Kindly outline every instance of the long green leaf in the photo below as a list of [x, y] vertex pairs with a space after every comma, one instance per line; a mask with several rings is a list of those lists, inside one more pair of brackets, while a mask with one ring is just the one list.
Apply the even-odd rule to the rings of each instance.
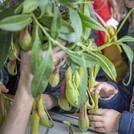
[[36, 71], [40, 65], [41, 61], [43, 60], [43, 56], [42, 51], [40, 38], [39, 37], [38, 28], [39, 27], [35, 26], [34, 33], [34, 39], [32, 51], [31, 63], [32, 69], [33, 74], [35, 74]]
[[125, 36], [123, 37], [116, 41], [119, 42], [134, 42], [134, 38], [129, 36]]
[[69, 12], [71, 24], [72, 28], [73, 27], [75, 34], [75, 36], [76, 40], [75, 38], [76, 42], [80, 40], [82, 33], [82, 24], [81, 19], [78, 13], [75, 9], [71, 8], [69, 8]]
[[48, 0], [40, 0], [40, 4], [39, 5], [41, 12], [40, 16], [38, 17], [40, 18], [45, 14], [46, 8], [48, 5], [50, 1]]
[[51, 27], [51, 35], [55, 40], [58, 35], [61, 27], [61, 16], [59, 10], [55, 4], [54, 5], [54, 14]]
[[65, 6], [69, 7], [78, 8], [77, 0], [54, 0], [57, 2]]
[[32, 81], [31, 87], [31, 91], [34, 98], [35, 98], [45, 91], [45, 90], [47, 86], [49, 81], [49, 77], [51, 76], [53, 69], [53, 60], [52, 53], [52, 49], [50, 46], [46, 56], [41, 63], [39, 67], [36, 71]]
[[81, 12], [79, 12], [82, 22], [82, 24], [89, 28], [97, 30], [99, 30], [103, 31], [107, 33], [106, 29], [98, 22], [91, 17], [85, 15], [80, 13]]
[[84, 70], [83, 74], [82, 83], [80, 90], [80, 93], [78, 105], [78, 109], [83, 105], [84, 101], [85, 101], [87, 88], [88, 77], [87, 73], [88, 75], [86, 63], [84, 58], [82, 58]]
[[[80, 13], [85, 15], [89, 17], [90, 17], [90, 15], [89, 4], [85, 3], [83, 5], [82, 3], [79, 9], [78, 9]], [[82, 23], [83, 31], [82, 35], [85, 40], [87, 40], [89, 37], [91, 32], [91, 28], [89, 28], [85, 25], [84, 26]], [[84, 0], [84, 2], [88, 2], [90, 0]]]
[[133, 52], [129, 46], [123, 43], [122, 42], [122, 47], [124, 51], [127, 56], [127, 57], [129, 60], [131, 64], [133, 61]]
[[[73, 28], [72, 28], [71, 24], [66, 21], [62, 19], [61, 22], [62, 20], [61, 24], [62, 24], [60, 29], [60, 33], [58, 34], [68, 34], [74, 32]], [[44, 24], [42, 25], [49, 27], [47, 28], [51, 28], [53, 17], [51, 16], [44, 15], [43, 17], [39, 19], [40, 23]]]
[[123, 43], [122, 44], [123, 50], [124, 50], [129, 60], [130, 64], [130, 69], [129, 78], [127, 83], [123, 82], [124, 85], [127, 86], [128, 86], [131, 81], [132, 75], [132, 68], [133, 56], [133, 52], [130, 47]]
[[1, 12], [0, 13], [0, 20], [2, 20], [4, 18], [14, 15], [14, 12], [17, 6], [12, 6], [14, 7], [7, 8]]
[[8, 31], [18, 31], [22, 29], [31, 22], [31, 16], [29, 15], [13, 15], [15, 16], [8, 17], [4, 19], [3, 18], [0, 22], [0, 29]]
[[[83, 65], [82, 57], [80, 55], [76, 54], [74, 54], [67, 52], [67, 53], [72, 61], [76, 64], [80, 66], [84, 66]], [[96, 65], [98, 61], [93, 57], [89, 55], [86, 55], [85, 53], [85, 58], [86, 66], [90, 68], [95, 66]]]
[[66, 41], [73, 42], [77, 41], [75, 40], [76, 38], [75, 37], [75, 33], [73, 32], [71, 33], [59, 33], [59, 36], [58, 37]]
[[9, 48], [11, 44], [11, 32], [4, 31], [0, 31], [0, 71], [1, 71], [4, 64], [3, 64], [5, 61], [7, 57], [9, 50]]
[[103, 55], [91, 52], [90, 52], [92, 56], [96, 58], [98, 61], [100, 65], [104, 71], [109, 77], [115, 81], [116, 81], [116, 79], [117, 75], [116, 70], [112, 62]]
[[33, 11], [39, 6], [40, 2], [39, 0], [24, 0], [23, 4], [22, 2], [23, 8], [23, 13], [29, 13]]

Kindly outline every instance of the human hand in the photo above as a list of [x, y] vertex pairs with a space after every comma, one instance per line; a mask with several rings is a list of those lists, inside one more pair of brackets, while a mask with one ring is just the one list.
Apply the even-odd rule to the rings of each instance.
[[[66, 55], [65, 52], [58, 47], [55, 47], [53, 50], [53, 57], [54, 65], [58, 65], [56, 64], [60, 62], [59, 61], [63, 59], [65, 56]], [[45, 57], [47, 53], [47, 51], [43, 51], [43, 56]], [[63, 42], [62, 45], [65, 46], [66, 44], [66, 42]]]
[[[21, 50], [21, 54], [20, 52], [21, 58], [21, 63], [20, 72], [25, 69], [27, 70], [27, 73], [32, 74], [31, 66], [30, 62], [31, 64], [31, 59], [32, 51], [26, 51], [28, 52]], [[60, 62], [58, 61], [62, 59], [65, 57], [65, 52], [58, 47], [56, 47], [54, 48], [52, 54], [53, 52], [53, 60], [55, 65]], [[43, 51], [43, 56], [45, 57], [47, 55], [47, 51]], [[62, 45], [65, 46], [66, 44], [66, 42], [63, 42]]]
[[119, 120], [121, 116], [121, 113], [117, 111], [110, 109], [91, 109], [93, 110], [89, 110], [90, 115], [89, 116], [91, 126], [94, 127], [97, 132], [117, 132], [118, 130], [119, 124]]
[[9, 91], [0, 81], [0, 89], [2, 85], [2, 90], [1, 88], [2, 92], [7, 93]]
[[119, 22], [121, 21], [121, 16], [118, 10], [116, 9], [118, 8], [114, 8], [113, 11], [113, 18]]
[[94, 89], [98, 89], [99, 95], [103, 98], [109, 98], [109, 97], [118, 93], [118, 90], [117, 90], [112, 86], [109, 84], [105, 82], [96, 82], [94, 88], [90, 89], [90, 92], [93, 92]]

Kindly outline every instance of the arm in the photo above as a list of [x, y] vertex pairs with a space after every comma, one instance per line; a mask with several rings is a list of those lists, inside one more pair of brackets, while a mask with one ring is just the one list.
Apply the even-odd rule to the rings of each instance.
[[124, 111], [121, 116], [119, 121], [119, 125], [118, 132], [120, 134], [133, 134], [134, 130], [133, 123], [134, 125], [134, 113], [128, 112], [129, 111]]
[[[118, 86], [111, 82], [107, 82], [116, 88], [114, 89], [117, 89], [118, 91], [118, 93], [114, 95], [111, 99], [100, 99], [99, 102], [99, 106], [103, 107], [104, 108], [111, 108], [116, 110], [120, 112], [124, 111], [125, 110], [129, 110], [129, 108], [133, 92], [134, 78], [134, 70], [133, 72], [131, 81], [128, 86], [125, 86], [123, 83], [119, 86]], [[127, 83], [129, 77], [129, 75], [126, 80]], [[103, 87], [100, 88], [103, 89]]]
[[26, 61], [23, 59], [27, 59], [29, 62], [28, 58], [26, 58], [24, 57], [28, 55], [24, 53], [23, 52], [22, 62], [24, 63], [21, 63], [21, 75], [20, 80], [18, 85], [18, 89], [14, 99], [14, 102], [11, 107], [8, 114], [6, 119], [1, 129], [1, 134], [9, 134], [7, 133], [13, 134], [17, 133], [22, 134], [24, 134], [31, 111], [33, 102], [33, 98], [31, 94], [30, 88], [33, 75], [32, 74], [30, 70], [29, 72], [29, 66], [27, 66], [27, 62], [25, 65], [24, 61]]
[[122, 19], [121, 18], [118, 8], [119, 9], [117, 5], [117, 4], [116, 0], [108, 0], [108, 1], [112, 8], [113, 12], [113, 18], [117, 20], [118, 22]]
[[[130, 105], [130, 103], [132, 96], [133, 91], [134, 79], [134, 69], [133, 71], [131, 81], [128, 86], [125, 86], [122, 82], [120, 86], [115, 85], [114, 83], [110, 82], [104, 83], [106, 82], [101, 83], [97, 83], [94, 87], [100, 90], [100, 95], [103, 97], [105, 96], [108, 97], [112, 95], [113, 94], [113, 96], [107, 99], [100, 98], [99, 101], [99, 106], [103, 108], [109, 108], [109, 109], [111, 108], [116, 110], [120, 112], [125, 111], [123, 110], [128, 110]], [[129, 76], [127, 77], [125, 82], [127, 83], [129, 78]], [[118, 92], [113, 93], [113, 92], [116, 89]], [[107, 95], [108, 92], [111, 92], [110, 95]], [[102, 96], [102, 92], [104, 95]]]

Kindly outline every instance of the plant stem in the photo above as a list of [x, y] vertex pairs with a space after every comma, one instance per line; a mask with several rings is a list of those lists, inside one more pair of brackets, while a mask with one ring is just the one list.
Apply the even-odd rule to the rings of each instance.
[[92, 51], [99, 51], [109, 46], [116, 44], [117, 45], [121, 45], [123, 43], [120, 42], [114, 41], [110, 43], [109, 42], [101, 46], [96, 48], [97, 49], [92, 49]]
[[82, 1], [84, 2], [80, 1], [76, 3], [81, 4], [92, 4], [94, 2], [88, 1]]
[[117, 35], [120, 30], [123, 26], [126, 21], [134, 9], [133, 7], [124, 19], [117, 31], [115, 33], [110, 40], [110, 43], [112, 41], [115, 36], [116, 35]]

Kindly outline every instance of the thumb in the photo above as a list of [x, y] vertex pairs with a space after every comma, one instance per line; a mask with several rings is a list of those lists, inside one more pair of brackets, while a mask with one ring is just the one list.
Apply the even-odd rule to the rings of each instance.
[[2, 86], [2, 92], [7, 93], [9, 91], [0, 81], [0, 86]]

